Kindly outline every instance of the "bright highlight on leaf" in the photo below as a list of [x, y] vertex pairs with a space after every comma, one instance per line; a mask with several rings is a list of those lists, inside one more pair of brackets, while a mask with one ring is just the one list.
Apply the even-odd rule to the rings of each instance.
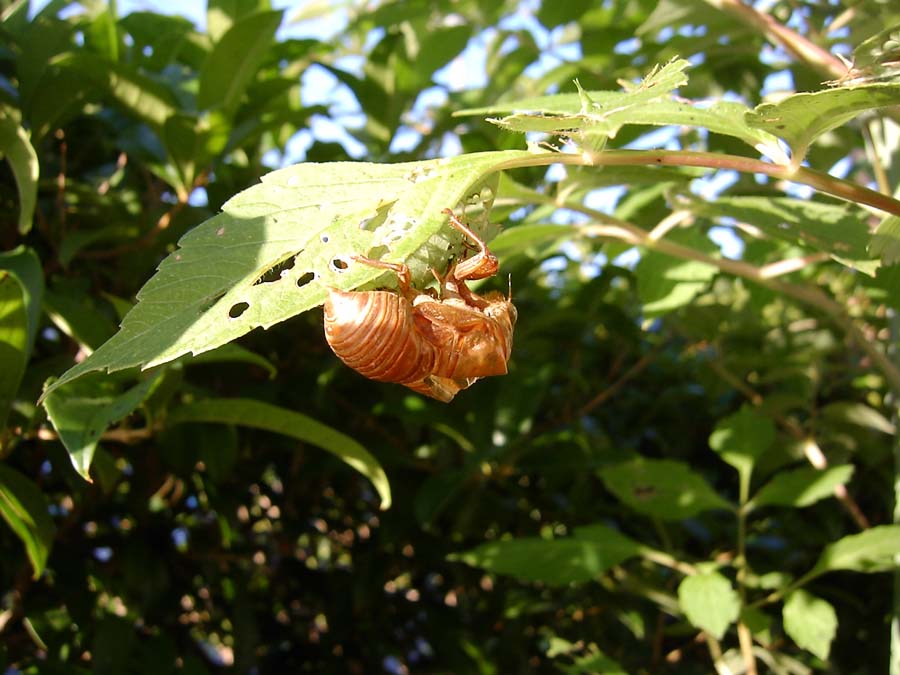
[[226, 343], [258, 327], [267, 328], [323, 303], [326, 285], [350, 291], [381, 276], [383, 271], [364, 265], [350, 265], [351, 255], [374, 255], [395, 262], [407, 262], [417, 280], [428, 278], [431, 268], [444, 269], [461, 239], [446, 224], [442, 210], [462, 203], [461, 213], [470, 215], [475, 225], [487, 215], [494, 190], [482, 182], [506, 161], [529, 156], [527, 152], [509, 151], [394, 165], [359, 163], [301, 164], [264, 175], [261, 183], [233, 197], [223, 207], [223, 212], [188, 232], [179, 243], [179, 249], [163, 261], [156, 275], [138, 292], [138, 303], [123, 321], [120, 331], [83, 362], [72, 368], [48, 388], [48, 393], [83, 374], [97, 370], [115, 371], [132, 366], [149, 367], [165, 363], [187, 353], [198, 354]]

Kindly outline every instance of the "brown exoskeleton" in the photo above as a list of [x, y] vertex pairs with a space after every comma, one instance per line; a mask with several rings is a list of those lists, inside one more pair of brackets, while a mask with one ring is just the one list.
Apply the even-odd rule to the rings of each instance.
[[446, 208], [451, 224], [477, 245], [478, 253], [473, 257], [454, 263], [443, 278], [434, 271], [440, 287], [437, 295], [412, 288], [409, 268], [405, 264], [388, 263], [354, 255], [357, 262], [394, 271], [398, 275], [399, 291], [377, 291], [347, 292], [331, 288], [324, 305], [326, 339], [334, 352], [344, 363], [370, 379], [402, 384], [422, 394], [446, 402], [480, 378], [506, 373], [517, 313], [511, 299], [496, 291], [480, 296], [466, 287], [466, 281], [486, 278], [497, 274], [498, 261], [479, 237]]

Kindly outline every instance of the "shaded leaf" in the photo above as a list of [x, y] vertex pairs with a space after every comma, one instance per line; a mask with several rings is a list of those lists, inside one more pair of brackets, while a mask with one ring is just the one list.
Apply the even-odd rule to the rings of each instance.
[[20, 234], [26, 234], [31, 230], [33, 214], [36, 204], [39, 173], [39, 164], [37, 155], [28, 134], [21, 125], [21, 115], [13, 108], [0, 104], [0, 158], [5, 158], [9, 164], [16, 183], [19, 197], [18, 212], [18, 229]]
[[[653, 251], [648, 251], [642, 257], [635, 269], [635, 274], [638, 284], [638, 293], [643, 306], [642, 310], [645, 316], [654, 317], [662, 315], [688, 304], [705, 289], [718, 272], [717, 267], [698, 261], [684, 260]], [[702, 243], [701, 248], [712, 248], [711, 243]]]
[[159, 382], [164, 371], [160, 370], [121, 394], [118, 384], [108, 378], [99, 376], [85, 379], [54, 390], [46, 399], [44, 403], [49, 418], [67, 451], [75, 469], [85, 480], [91, 482], [90, 468], [97, 445], [102, 435], [111, 425], [129, 415], [150, 396]]
[[27, 317], [27, 338], [26, 355], [30, 355], [32, 350], [39, 326], [41, 314], [41, 306], [44, 290], [44, 278], [41, 262], [34, 250], [24, 246], [20, 246], [12, 250], [0, 253], [0, 270], [6, 270], [19, 281], [22, 287]]
[[55, 58], [52, 63], [70, 70], [70, 79], [82, 78], [98, 87], [126, 111], [135, 117], [157, 128], [161, 128], [167, 118], [174, 114], [178, 106], [173, 93], [163, 85], [142, 74], [130, 65], [110, 62], [97, 55], [84, 51], [64, 53]]
[[32, 578], [37, 579], [44, 571], [55, 533], [55, 527], [49, 514], [47, 501], [37, 485], [21, 473], [0, 463], [0, 514], [15, 533], [23, 542], [34, 572]]
[[835, 487], [846, 484], [854, 474], [854, 467], [850, 465], [840, 465], [821, 470], [810, 467], [781, 472], [759, 490], [752, 500], [754, 506], [778, 505], [782, 506], [805, 507], [825, 498], [833, 496]]
[[824, 661], [828, 659], [831, 645], [837, 632], [838, 620], [834, 608], [826, 601], [801, 589], [793, 592], [787, 596], [783, 609], [783, 622], [785, 631], [799, 647], [806, 649]]
[[[510, 151], [394, 165], [359, 163], [301, 164], [267, 174], [261, 183], [239, 194], [223, 205], [223, 212], [181, 237], [179, 249], [163, 261], [156, 275], [138, 292], [138, 305], [124, 318], [120, 331], [82, 362], [65, 373], [50, 389], [93, 370], [117, 370], [135, 365], [149, 368], [187, 353], [198, 354], [226, 343], [257, 327], [268, 327], [323, 303], [327, 285], [352, 290], [385, 275], [382, 270], [349, 261], [352, 254], [367, 254], [408, 263], [417, 282], [430, 278], [430, 268], [444, 269], [461, 238], [447, 224], [442, 209], [455, 206], [480, 179], [505, 160], [527, 156], [528, 152]], [[282, 270], [272, 278], [265, 276], [273, 270]]]
[[207, 399], [184, 405], [173, 410], [167, 420], [169, 424], [188, 422], [214, 422], [244, 426], [265, 430], [291, 437], [312, 444], [333, 454], [370, 480], [381, 498], [381, 509], [388, 509], [391, 504], [391, 493], [387, 477], [377, 460], [361, 445], [347, 435], [302, 414], [257, 400], [232, 398], [234, 399]]
[[219, 105], [230, 117], [237, 108], [248, 85], [257, 75], [260, 66], [273, 42], [274, 35], [281, 22], [282, 14], [281, 10], [261, 12], [242, 17], [232, 24], [210, 52], [200, 72], [197, 106], [202, 110]]
[[678, 587], [679, 604], [692, 625], [709, 633], [718, 640], [722, 639], [729, 626], [738, 618], [740, 610], [740, 600], [729, 579], [716, 572], [687, 576]]
[[692, 212], [712, 218], [729, 218], [758, 227], [772, 237], [823, 251], [845, 260], [862, 260], [870, 258], [866, 248], [869, 236], [865, 213], [859, 209], [853, 209], [843, 205], [788, 198], [740, 196], [736, 197], [721, 197], [713, 202], [695, 202], [691, 207]]
[[583, 528], [582, 536], [556, 539], [523, 538], [487, 543], [469, 551], [451, 555], [449, 559], [528, 581], [539, 581], [557, 585], [590, 581], [613, 566], [640, 553], [640, 545], [616, 531], [601, 525]]
[[638, 512], [665, 520], [681, 520], [711, 509], [733, 509], [732, 505], [717, 494], [701, 476], [690, 469], [685, 463], [672, 460], [651, 460], [640, 458], [603, 469], [600, 475], [606, 487], [622, 501]]
[[0, 270], [0, 430], [5, 428], [9, 411], [18, 391], [26, 367], [28, 343], [27, 328], [27, 314], [25, 304], [24, 290], [16, 277], [4, 270]]

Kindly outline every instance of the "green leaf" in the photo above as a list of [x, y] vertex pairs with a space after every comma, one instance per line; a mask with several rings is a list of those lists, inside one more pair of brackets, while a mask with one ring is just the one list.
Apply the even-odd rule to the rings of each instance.
[[900, 104], [900, 83], [871, 83], [858, 86], [836, 88], [810, 93], [799, 93], [786, 97], [776, 104], [767, 103], [759, 105], [751, 112], [746, 113], [745, 120], [752, 127], [764, 130], [783, 139], [792, 147], [792, 165], [799, 166], [812, 142], [821, 135], [850, 121], [864, 111]]
[[448, 559], [529, 581], [539, 581], [556, 585], [585, 582], [594, 579], [612, 567], [629, 558], [640, 554], [640, 545], [627, 537], [603, 525], [595, 525], [577, 530], [574, 537], [549, 540], [537, 538], [523, 538], [487, 543], [469, 551], [451, 555]]
[[228, 343], [208, 352], [192, 357], [184, 363], [188, 366], [199, 365], [211, 363], [243, 363], [257, 366], [266, 371], [270, 379], [274, 378], [277, 373], [277, 368], [270, 360], [235, 343]]
[[83, 51], [60, 54], [52, 61], [52, 65], [62, 67], [70, 71], [70, 78], [75, 79], [82, 78], [98, 87], [127, 112], [133, 116], [159, 129], [178, 108], [178, 103], [173, 93], [165, 86], [140, 73], [131, 65], [120, 63], [112, 63], [98, 55]]
[[821, 470], [809, 467], [779, 473], [771, 481], [761, 488], [751, 501], [754, 507], [774, 505], [798, 507], [806, 507], [822, 499], [833, 496], [835, 487], [846, 484], [854, 474], [854, 467], [850, 465], [840, 465]]
[[[447, 218], [441, 211], [471, 197], [481, 206], [483, 191], [472, 187], [505, 161], [528, 156], [527, 152], [509, 151], [394, 165], [348, 162], [301, 164], [267, 174], [262, 183], [240, 193], [224, 205], [223, 212], [195, 228], [180, 239], [180, 248], [163, 261], [156, 275], [138, 292], [138, 304], [124, 319], [120, 331], [83, 362], [66, 372], [49, 390], [88, 372], [103, 369], [111, 371], [138, 365], [145, 368], [164, 363], [187, 353], [196, 354], [218, 347], [260, 326], [266, 328], [323, 303], [327, 285], [349, 290], [391, 275], [367, 265], [351, 263], [350, 255], [364, 254], [408, 264], [418, 284], [430, 278], [432, 268], [444, 269], [451, 249], [460, 250], [460, 237], [446, 225]], [[336, 267], [335, 259], [348, 269]]]
[[602, 469], [601, 477], [607, 488], [626, 504], [640, 513], [665, 520], [681, 520], [711, 509], [733, 509], [732, 505], [717, 494], [701, 476], [693, 472], [685, 463], [673, 460], [652, 460], [640, 458]]
[[834, 608], [826, 601], [816, 597], [801, 589], [788, 594], [783, 609], [783, 623], [785, 631], [798, 646], [809, 651], [822, 660], [827, 661], [831, 645], [837, 632], [838, 620]]
[[18, 230], [20, 234], [26, 234], [31, 230], [33, 214], [36, 204], [39, 173], [39, 164], [36, 152], [30, 141], [29, 134], [21, 127], [21, 116], [17, 110], [6, 105], [0, 104], [0, 158], [5, 158], [9, 164], [16, 183], [19, 197]]
[[275, 33], [280, 25], [283, 11], [260, 12], [242, 17], [230, 26], [208, 55], [200, 73], [197, 107], [202, 111], [217, 106], [221, 107], [230, 118], [235, 112], [247, 87], [256, 75], [269, 49], [273, 45]]
[[873, 256], [879, 257], [885, 265], [891, 265], [900, 262], [900, 216], [890, 215], [881, 221], [871, 237], [868, 249], [869, 253]]
[[360, 444], [348, 436], [305, 415], [277, 406], [251, 399], [206, 399], [178, 407], [171, 412], [167, 420], [171, 424], [186, 422], [214, 422], [244, 426], [265, 430], [291, 437], [312, 444], [333, 454], [370, 480], [381, 498], [381, 509], [388, 509], [391, 504], [391, 493], [387, 477], [377, 460]]
[[520, 225], [504, 230], [491, 243], [491, 250], [500, 257], [521, 253], [530, 248], [537, 246], [547, 246], [564, 239], [570, 239], [577, 232], [577, 228], [571, 226], [547, 224], [531, 224], [527, 225]]
[[114, 334], [116, 325], [112, 318], [98, 308], [93, 297], [84, 288], [74, 285], [59, 285], [44, 292], [42, 306], [47, 315], [59, 330], [73, 339], [89, 351], [95, 350]]
[[98, 376], [83, 379], [56, 390], [43, 401], [49, 418], [67, 451], [74, 468], [87, 482], [91, 482], [90, 468], [97, 445], [102, 435], [111, 425], [129, 415], [150, 396], [161, 381], [164, 370], [160, 370], [121, 394], [117, 384], [109, 378]]
[[896, 426], [875, 409], [865, 404], [852, 401], [839, 401], [825, 406], [821, 411], [821, 417], [830, 421], [858, 426], [891, 435], [896, 434]]
[[869, 238], [866, 213], [861, 210], [843, 205], [788, 198], [740, 196], [736, 197], [722, 197], [713, 202], [696, 202], [691, 205], [692, 212], [711, 218], [726, 218], [756, 226], [772, 237], [826, 252], [840, 259], [849, 260], [864, 260], [869, 258], [866, 248]]
[[709, 439], [710, 447], [719, 454], [722, 460], [737, 470], [743, 484], [748, 486], [754, 465], [759, 458], [769, 447], [775, 439], [775, 426], [771, 419], [748, 405], [743, 405], [739, 412], [720, 420]]
[[34, 571], [33, 578], [37, 580], [44, 571], [55, 533], [55, 527], [49, 514], [47, 501], [37, 485], [21, 473], [0, 463], [0, 514], [15, 533], [24, 543], [27, 555]]
[[8, 414], [17, 393], [26, 368], [28, 343], [27, 328], [27, 316], [25, 304], [24, 289], [15, 276], [4, 270], [0, 270], [0, 432], [5, 428]]
[[[647, 251], [634, 269], [638, 284], [638, 293], [643, 306], [642, 310], [645, 316], [649, 318], [660, 316], [688, 304], [707, 287], [718, 271], [716, 267], [705, 263], [691, 260], [684, 260], [653, 251]], [[711, 242], [705, 241], [698, 244], [702, 248], [712, 248]]]
[[27, 337], [26, 356], [30, 356], [38, 330], [42, 310], [41, 306], [44, 290], [44, 275], [40, 260], [33, 249], [20, 246], [12, 250], [0, 253], [0, 270], [5, 270], [15, 277], [22, 286], [27, 316]]
[[727, 578], [716, 572], [687, 576], [678, 587], [679, 604], [692, 625], [705, 631], [720, 641], [729, 627], [738, 617], [740, 610], [740, 598]]
[[827, 546], [814, 567], [806, 576], [810, 578], [830, 571], [843, 570], [871, 573], [891, 570], [898, 567], [897, 557], [900, 552], [900, 525], [881, 525], [857, 534], [847, 536]]
[[750, 126], [744, 121], [744, 114], [750, 111], [742, 104], [730, 101], [722, 101], [709, 105], [666, 98], [673, 90], [687, 82], [682, 72], [686, 62], [674, 61], [663, 68], [657, 77], [649, 78], [644, 84], [626, 92], [612, 91], [593, 91], [537, 97], [493, 104], [489, 106], [455, 111], [454, 116], [506, 114], [504, 118], [492, 121], [503, 128], [518, 132], [537, 131], [548, 133], [570, 133], [576, 131], [599, 133], [613, 138], [624, 125], [676, 126], [708, 129], [712, 132], [737, 138], [775, 158], [782, 158], [775, 136]]
[[561, 671], [570, 675], [628, 675], [627, 671], [617, 662], [604, 654], [598, 650], [593, 653], [579, 657], [570, 665], [564, 665], [558, 664], [558, 667]]

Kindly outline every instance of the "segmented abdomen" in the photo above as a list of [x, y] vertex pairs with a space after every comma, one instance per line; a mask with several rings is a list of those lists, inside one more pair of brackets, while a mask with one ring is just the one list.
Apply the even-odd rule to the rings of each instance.
[[326, 338], [333, 351], [346, 364], [368, 378], [379, 381], [405, 384], [420, 381], [432, 372], [435, 361], [434, 347], [422, 338], [415, 329], [411, 303], [404, 296], [388, 291], [352, 292], [330, 289], [324, 305], [324, 323]]

